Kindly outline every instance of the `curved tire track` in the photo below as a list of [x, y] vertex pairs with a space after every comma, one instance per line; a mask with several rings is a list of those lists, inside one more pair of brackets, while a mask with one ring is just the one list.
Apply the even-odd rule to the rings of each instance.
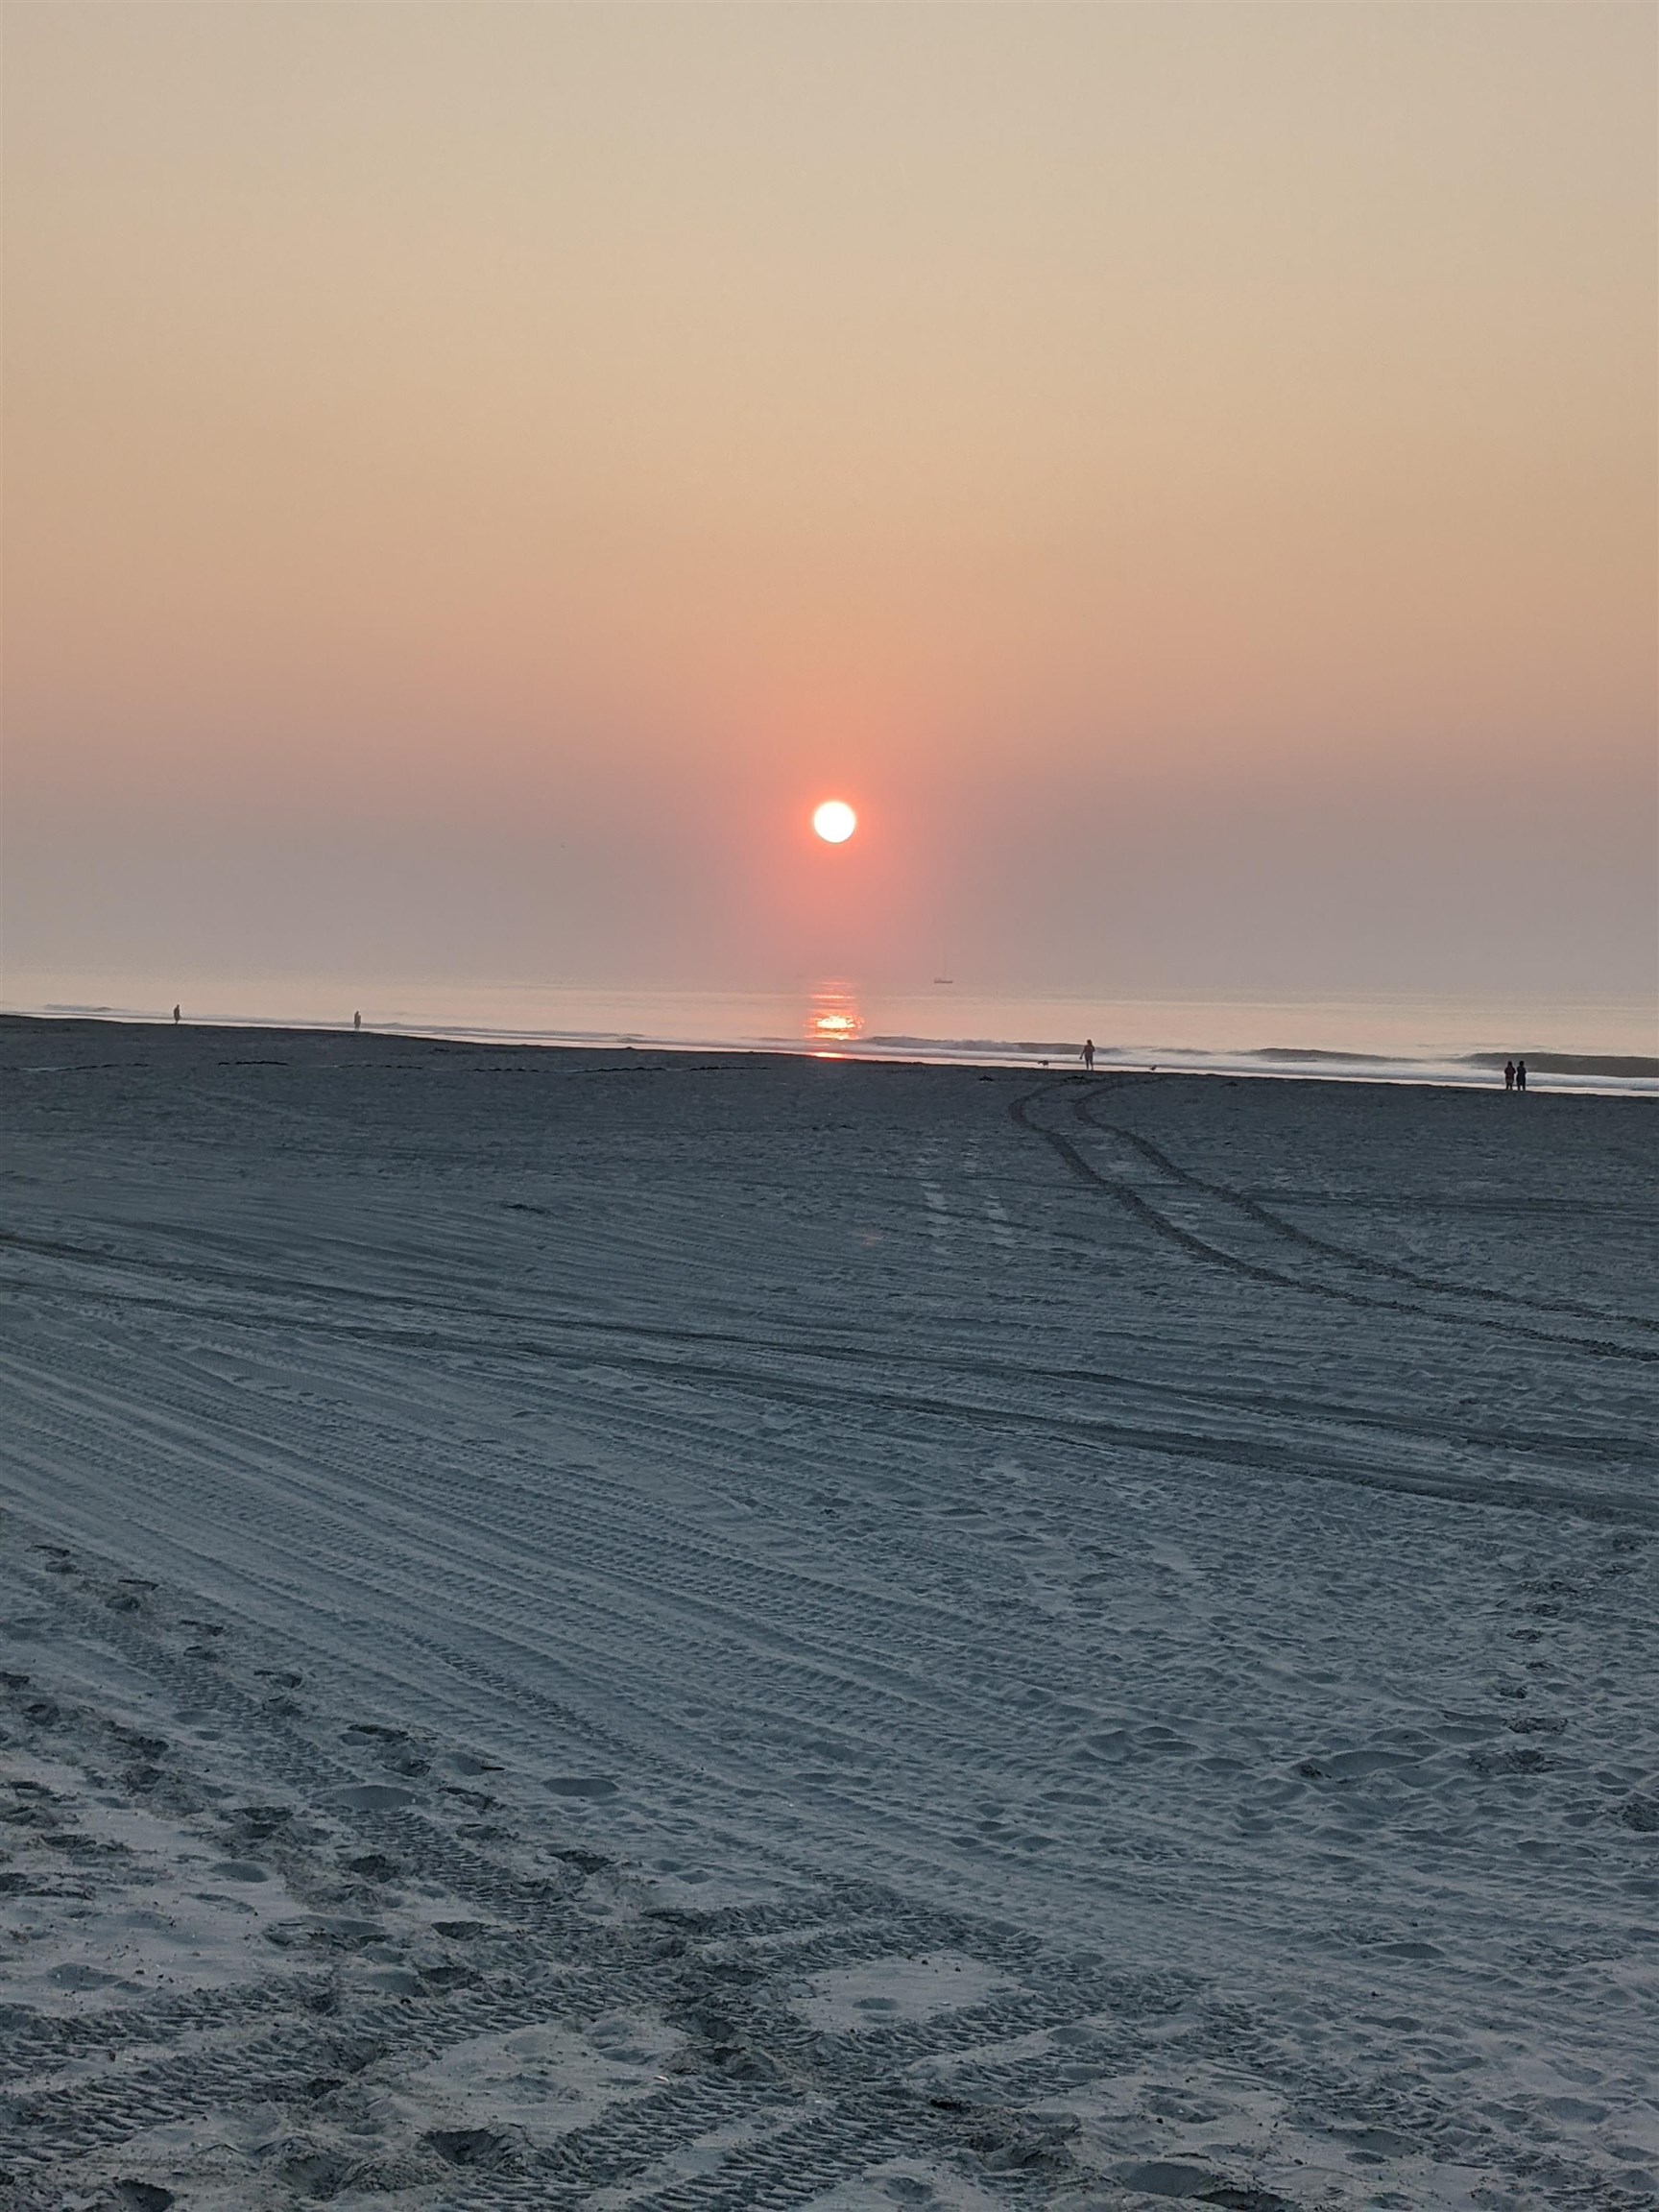
[[[1114, 1199], [1160, 1238], [1205, 1263], [1269, 1287], [1314, 1296], [1348, 1307], [1483, 1331], [1603, 1359], [1659, 1364], [1659, 1349], [1623, 1346], [1607, 1340], [1570, 1336], [1483, 1315], [1451, 1315], [1421, 1305], [1312, 1281], [1244, 1259], [1171, 1221], [1132, 1186], [1102, 1173], [1068, 1137], [1032, 1118], [1027, 1109], [1038, 1098], [1059, 1086], [1050, 1084], [1012, 1100], [1007, 1110], [1016, 1125], [1046, 1142], [1077, 1179]], [[1081, 1119], [1084, 1101], [1077, 1101], [1075, 1110]], [[1107, 1125], [1091, 1123], [1105, 1134]], [[1363, 1264], [1342, 1252], [1342, 1259]]]
[[1217, 1199], [1280, 1237], [1310, 1252], [1338, 1261], [1364, 1274], [1401, 1282], [1408, 1286], [1435, 1293], [1513, 1306], [1540, 1312], [1659, 1333], [1659, 1320], [1615, 1312], [1577, 1301], [1543, 1298], [1492, 1286], [1464, 1284], [1431, 1276], [1312, 1235], [1232, 1186], [1205, 1178], [1184, 1167], [1145, 1137], [1119, 1124], [1102, 1121], [1094, 1110], [1098, 1092], [1074, 1102], [1076, 1118], [1132, 1146], [1152, 1166], [1179, 1184]]

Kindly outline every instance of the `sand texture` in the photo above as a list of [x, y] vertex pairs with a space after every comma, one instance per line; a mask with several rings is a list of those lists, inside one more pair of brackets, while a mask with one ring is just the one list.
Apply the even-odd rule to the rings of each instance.
[[1653, 1109], [1647, 1101], [1186, 1077], [1081, 1076], [18, 1022], [2, 1023], [0, 1530], [0, 2202], [9, 2208], [645, 2207], [1464, 2207], [1626, 2212], [1659, 2203], [1659, 1521]]

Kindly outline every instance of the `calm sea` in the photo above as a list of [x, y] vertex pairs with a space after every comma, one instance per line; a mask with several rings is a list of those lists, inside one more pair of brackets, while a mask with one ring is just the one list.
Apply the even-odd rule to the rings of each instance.
[[784, 1050], [977, 1064], [1064, 1065], [1092, 1038], [1098, 1066], [1182, 1067], [1223, 1071], [1486, 1083], [1506, 1055], [1525, 1055], [1534, 1081], [1549, 1087], [1659, 1092], [1659, 1009], [1642, 1000], [1533, 999], [1523, 1002], [1389, 996], [1131, 998], [990, 994], [944, 978], [926, 990], [894, 994], [835, 977], [781, 992], [644, 991], [453, 981], [341, 984], [337, 979], [293, 976], [228, 983], [224, 979], [10, 973], [0, 1001], [5, 1012], [166, 1021], [176, 1000], [189, 1022], [259, 1026], [350, 1027], [354, 1011], [374, 1030], [504, 1043]]

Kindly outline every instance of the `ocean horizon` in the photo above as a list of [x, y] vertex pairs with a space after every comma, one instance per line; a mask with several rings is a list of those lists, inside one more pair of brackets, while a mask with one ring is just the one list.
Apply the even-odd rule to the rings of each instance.
[[169, 1023], [175, 1003], [192, 1025], [351, 1031], [356, 1015], [367, 1031], [510, 1046], [812, 1053], [964, 1065], [1058, 1065], [1094, 1042], [1095, 1066], [1355, 1080], [1490, 1084], [1507, 1057], [1526, 1057], [1531, 1076], [1549, 1088], [1659, 1094], [1659, 1011], [1642, 999], [1545, 998], [1524, 1000], [1407, 994], [1088, 994], [1056, 991], [987, 992], [942, 978], [926, 990], [876, 990], [840, 976], [776, 990], [576, 987], [527, 981], [368, 979], [352, 987], [332, 976], [196, 977], [70, 974], [9, 977], [0, 993], [0, 1014], [23, 1017]]

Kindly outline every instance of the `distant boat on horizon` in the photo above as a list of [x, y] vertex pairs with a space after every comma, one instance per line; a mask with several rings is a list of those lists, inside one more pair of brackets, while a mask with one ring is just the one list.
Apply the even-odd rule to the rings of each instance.
[[933, 979], [934, 985], [953, 985], [953, 978], [942, 975], [936, 975]]

